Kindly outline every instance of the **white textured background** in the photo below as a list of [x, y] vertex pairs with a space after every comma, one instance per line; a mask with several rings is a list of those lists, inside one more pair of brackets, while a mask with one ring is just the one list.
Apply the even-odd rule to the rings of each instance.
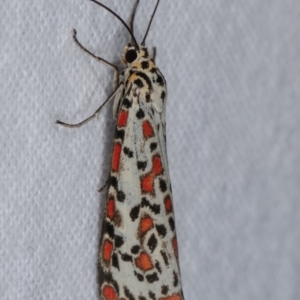
[[[300, 46], [300, 0], [162, 0], [147, 41], [148, 46], [157, 46], [157, 63], [168, 82], [168, 151], [174, 196], [183, 285], [186, 300], [254, 300], [300, 300]], [[1, 108], [0, 113], [0, 298], [6, 300], [62, 300], [97, 299], [96, 268], [101, 210], [105, 195], [96, 191], [104, 182], [108, 172], [114, 124], [111, 118], [111, 106], [106, 107], [99, 118], [76, 130], [60, 128], [53, 123], [57, 119], [77, 123], [91, 114], [106, 98], [112, 90], [112, 71], [86, 55], [73, 43], [71, 33], [73, 26], [78, 30], [78, 39], [93, 52], [117, 63], [124, 44], [128, 42], [128, 34], [119, 22], [101, 8], [87, 0], [21, 0], [1, 0], [0, 11]], [[156, 1], [141, 0], [136, 20], [136, 37], [141, 40]], [[102, 0], [128, 21], [134, 0]]]

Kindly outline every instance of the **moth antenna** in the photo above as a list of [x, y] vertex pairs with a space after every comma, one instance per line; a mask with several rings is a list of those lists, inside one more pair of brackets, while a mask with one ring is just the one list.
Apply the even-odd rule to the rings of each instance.
[[157, 1], [157, 2], [154, 10], [148, 25], [145, 35], [141, 43], [141, 45], [145, 45], [145, 41], [149, 31], [151, 24], [157, 9], [158, 5], [160, 1], [160, 0]]
[[109, 8], [103, 4], [95, 0], [89, 0], [97, 4], [105, 9], [115, 16], [119, 21], [123, 24], [130, 34], [133, 42], [134, 42], [135, 46], [138, 47], [137, 41], [136, 40], [134, 36], [132, 31], [122, 18]]
[[[137, 7], [139, 3], [139, 0], [136, 0], [136, 2], [132, 11], [130, 23], [130, 28], [133, 35], [134, 35], [134, 20], [136, 12]], [[133, 44], [134, 43], [133, 39], [131, 39], [131, 43]]]

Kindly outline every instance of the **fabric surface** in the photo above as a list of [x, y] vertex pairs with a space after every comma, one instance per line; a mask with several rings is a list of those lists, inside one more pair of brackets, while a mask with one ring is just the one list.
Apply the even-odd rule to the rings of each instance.
[[[157, 63], [168, 83], [167, 132], [169, 162], [173, 189], [180, 260], [185, 299], [276, 300], [300, 299], [300, 208], [300, 39], [300, 0], [204, 1], [162, 0], [147, 39], [147, 46], [157, 46]], [[0, 298], [6, 300], [36, 299], [55, 300], [97, 299], [96, 266], [102, 210], [105, 194], [97, 192], [108, 176], [114, 126], [110, 104], [103, 110], [99, 117], [79, 129], [61, 128], [54, 124], [56, 119], [68, 122], [79, 122], [93, 113], [112, 91], [113, 71], [82, 52], [72, 40], [72, 28], [77, 29], [79, 39], [88, 49], [114, 63], [120, 64], [120, 53], [130, 38], [125, 28], [110, 14], [90, 1], [83, 0], [65, 1], [2, 0], [0, 6], [1, 77], [0, 146]], [[135, 33], [138, 40], [142, 39], [156, 1], [141, 0], [135, 21]], [[134, 0], [102, 0], [128, 22]]]

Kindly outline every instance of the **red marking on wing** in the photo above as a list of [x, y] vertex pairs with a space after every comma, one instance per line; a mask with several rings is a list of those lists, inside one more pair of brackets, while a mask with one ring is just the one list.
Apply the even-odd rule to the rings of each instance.
[[139, 257], [135, 259], [135, 262], [136, 266], [145, 272], [153, 268], [153, 267], [150, 256], [147, 253], [143, 252], [139, 255]]
[[140, 230], [142, 234], [146, 233], [149, 229], [153, 227], [153, 222], [152, 218], [147, 216], [148, 217], [144, 217], [141, 219], [140, 226]]
[[105, 285], [102, 290], [103, 295], [105, 299], [106, 300], [118, 300], [118, 297], [113, 287], [109, 286], [110, 285]]
[[151, 173], [141, 178], [141, 184], [142, 192], [145, 193], [153, 193], [154, 191], [154, 178], [152, 174], [153, 173]]
[[141, 185], [142, 193], [149, 193], [154, 194], [154, 181], [155, 177], [163, 173], [163, 168], [161, 160], [161, 158], [159, 155], [155, 155], [152, 159], [152, 168], [151, 172], [142, 177], [141, 178]]
[[145, 139], [147, 139], [153, 136], [154, 135], [154, 131], [152, 127], [152, 126], [149, 121], [144, 121], [142, 125], [143, 129], [143, 134]]
[[117, 172], [119, 168], [120, 161], [120, 157], [122, 146], [120, 143], [115, 143], [114, 146], [112, 160], [112, 170], [113, 172]]
[[170, 197], [169, 195], [164, 199], [164, 203], [167, 214], [168, 213], [172, 212], [172, 202]]
[[121, 111], [120, 112], [118, 116], [117, 126], [119, 127], [123, 127], [126, 126], [128, 117], [128, 112], [123, 110]]
[[179, 294], [175, 294], [173, 295], [172, 295], [168, 297], [163, 298], [159, 298], [159, 300], [182, 300], [181, 296]]
[[153, 174], [156, 176], [162, 173], [163, 171], [162, 163], [161, 161], [161, 157], [159, 155], [155, 155], [152, 160], [153, 165], [152, 170]]
[[113, 249], [113, 245], [109, 240], [105, 240], [104, 242], [103, 249], [103, 260], [106, 262], [110, 262], [111, 254]]
[[177, 239], [175, 236], [172, 241], [172, 245], [174, 250], [175, 256], [178, 257], [178, 248]]
[[115, 210], [115, 203], [114, 198], [110, 198], [107, 203], [107, 216], [112, 220], [114, 216]]

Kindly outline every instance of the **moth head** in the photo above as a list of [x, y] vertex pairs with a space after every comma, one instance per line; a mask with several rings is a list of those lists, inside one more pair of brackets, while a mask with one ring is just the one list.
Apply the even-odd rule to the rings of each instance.
[[116, 17], [124, 26], [127, 30], [131, 36], [131, 43], [130, 43], [126, 46], [125, 47], [122, 54], [122, 59], [125, 64], [126, 65], [131, 64], [136, 61], [143, 57], [147, 59], [149, 57], [147, 48], [144, 46], [152, 21], [157, 9], [160, 0], [157, 0], [153, 13], [149, 22], [143, 39], [140, 46], [138, 44], [133, 32], [133, 27], [134, 19], [139, 0], [136, 0], [135, 6], [134, 6], [131, 18], [130, 26], [128, 26], [122, 18], [117, 14], [109, 8], [103, 4], [95, 0], [90, 0], [93, 2], [102, 7], [108, 11]]
[[138, 48], [130, 43], [124, 47], [122, 54], [122, 60], [125, 65], [129, 65], [140, 60], [141, 58], [146, 59], [148, 58], [148, 51], [146, 47], [142, 45], [141, 44]]

